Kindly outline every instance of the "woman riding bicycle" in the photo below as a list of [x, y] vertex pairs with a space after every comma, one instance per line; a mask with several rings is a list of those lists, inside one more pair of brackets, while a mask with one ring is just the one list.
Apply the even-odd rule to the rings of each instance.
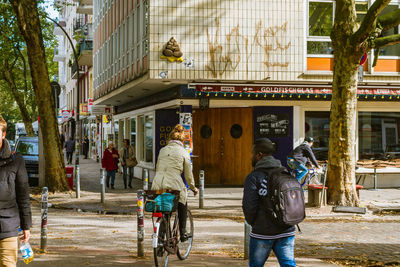
[[185, 149], [183, 144], [184, 138], [184, 127], [178, 123], [171, 132], [168, 139], [168, 144], [160, 150], [157, 163], [156, 172], [152, 185], [152, 190], [161, 190], [163, 189], [180, 190], [180, 196], [178, 206], [179, 230], [181, 234], [180, 236], [183, 243], [187, 238], [186, 231], [187, 209], [187, 187], [181, 175], [183, 173], [188, 185], [196, 197], [198, 190], [195, 186], [192, 170], [190, 155]]

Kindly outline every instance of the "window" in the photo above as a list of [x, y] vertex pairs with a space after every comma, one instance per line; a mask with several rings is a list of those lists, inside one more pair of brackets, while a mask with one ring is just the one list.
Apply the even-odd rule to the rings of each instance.
[[141, 143], [139, 144], [140, 148], [140, 159], [145, 162], [149, 162], [149, 163], [153, 162], [153, 115], [147, 115], [143, 116], [139, 116], [140, 138], [141, 136], [140, 141]]
[[330, 33], [332, 29], [334, 18], [334, 2], [309, 2], [309, 6], [308, 8], [309, 14], [308, 27], [307, 50], [307, 54], [333, 54], [332, 45], [330, 39]]
[[311, 112], [305, 112], [305, 137], [314, 137], [314, 143], [312, 149], [316, 158], [319, 160], [328, 160], [329, 137], [330, 125], [330, 121], [329, 117], [331, 112], [325, 111], [313, 111]]
[[400, 113], [390, 112], [359, 112], [359, 159], [381, 159], [387, 156], [386, 154], [391, 152], [392, 148], [396, 146], [399, 142], [399, 138], [398, 134], [400, 129]]
[[119, 149], [118, 144], [119, 146], [119, 123], [120, 122], [116, 121], [114, 123], [114, 139], [113, 137], [114, 144], [114, 148], [118, 150]]
[[[400, 57], [400, 44], [399, 44], [388, 46], [381, 48], [380, 52], [380, 56]], [[381, 12], [380, 16], [384, 15], [397, 9], [399, 9], [399, 5], [389, 5], [385, 7], [385, 9]], [[395, 34], [399, 34], [399, 26], [398, 26], [383, 32], [381, 36], [387, 36]]]
[[[326, 1], [309, 1], [308, 6], [308, 21], [307, 44], [307, 55], [332, 55], [333, 53], [332, 44], [330, 39], [330, 35], [333, 25], [334, 21], [335, 1], [328, 0]], [[368, 9], [368, 2], [360, 0], [361, 1], [356, 1], [356, 9], [358, 21], [362, 21]]]
[[130, 136], [130, 141], [131, 145], [136, 146], [136, 118], [130, 120], [130, 129], [131, 127]]

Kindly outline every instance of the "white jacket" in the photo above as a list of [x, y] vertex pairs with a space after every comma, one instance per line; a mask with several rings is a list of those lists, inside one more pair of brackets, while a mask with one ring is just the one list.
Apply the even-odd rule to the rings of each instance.
[[186, 186], [183, 181], [181, 174], [184, 173], [185, 178], [191, 190], [195, 190], [195, 185], [192, 170], [191, 161], [189, 153], [185, 150], [182, 143], [178, 141], [173, 141], [163, 148], [160, 151], [156, 168], [156, 174], [153, 181], [151, 190], [171, 189], [180, 191], [180, 197], [179, 202], [186, 204], [187, 200], [187, 190]]

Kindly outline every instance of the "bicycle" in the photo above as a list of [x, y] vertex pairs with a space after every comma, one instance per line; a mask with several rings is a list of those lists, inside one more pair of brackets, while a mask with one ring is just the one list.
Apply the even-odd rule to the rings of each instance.
[[[145, 206], [147, 211], [152, 213], [153, 232], [152, 245], [153, 248], [155, 267], [164, 266], [168, 266], [169, 256], [176, 254], [180, 260], [184, 260], [188, 257], [192, 247], [194, 229], [193, 218], [189, 209], [187, 209], [187, 216], [186, 227], [187, 235], [185, 235], [185, 241], [181, 243], [181, 238], [179, 228], [178, 212], [175, 211], [179, 200], [179, 191], [175, 190], [146, 190], [144, 196], [147, 198]], [[160, 205], [156, 203], [155, 198], [165, 193], [169, 193], [175, 196], [173, 206], [171, 210], [163, 211], [163, 204]], [[148, 206], [152, 206], [147, 202], [153, 202], [155, 203], [153, 211], [146, 208]]]
[[[312, 179], [313, 178], [318, 174], [314, 168], [310, 168], [309, 170], [308, 168], [308, 173], [302, 178], [300, 182], [301, 186], [303, 189], [307, 189], [307, 186]], [[322, 168], [322, 174], [325, 174], [326, 170], [326, 165], [323, 165]], [[321, 178], [323, 178], [324, 176]], [[323, 182], [322, 180], [321, 182]], [[318, 178], [317, 179], [318, 181]]]

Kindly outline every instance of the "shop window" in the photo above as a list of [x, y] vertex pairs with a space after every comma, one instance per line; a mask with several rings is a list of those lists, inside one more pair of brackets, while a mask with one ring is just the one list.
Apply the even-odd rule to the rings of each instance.
[[399, 141], [400, 113], [389, 112], [359, 112], [359, 159], [383, 159], [389, 157], [397, 148]]
[[145, 162], [149, 162], [149, 163], [153, 162], [153, 115], [147, 115], [139, 117], [140, 137], [141, 144], [139, 144], [140, 148], [140, 159]]
[[118, 139], [119, 141], [119, 123], [120, 122], [116, 121], [114, 123], [114, 136], [113, 140], [114, 146], [115, 149], [119, 149], [118, 144], [119, 144]]
[[328, 158], [329, 137], [330, 125], [330, 121], [329, 117], [331, 112], [325, 111], [310, 111], [305, 113], [305, 137], [314, 137], [314, 143], [312, 149], [316, 158], [319, 160], [327, 160]]
[[136, 147], [136, 118], [130, 120], [130, 130], [131, 128], [130, 135], [130, 144], [135, 147]]

